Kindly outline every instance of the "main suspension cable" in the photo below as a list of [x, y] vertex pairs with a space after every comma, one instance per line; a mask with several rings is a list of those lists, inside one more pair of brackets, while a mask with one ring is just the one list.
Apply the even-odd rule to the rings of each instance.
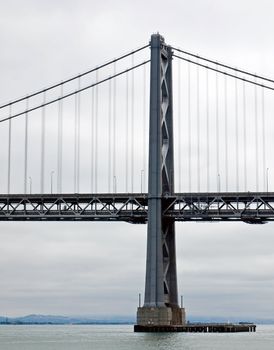
[[143, 62], [132, 67], [127, 69], [108, 77], [94, 83], [77, 90], [74, 91], [57, 98], [29, 109], [19, 113], [12, 115], [0, 120], [0, 123], [17, 117], [36, 110], [59, 101], [59, 100], [68, 98], [77, 94], [84, 91], [101, 84], [115, 78], [119, 76], [142, 66], [150, 62], [150, 60], [147, 60]]
[[19, 98], [8, 103], [6, 103], [0, 106], [0, 110], [4, 108], [23, 101], [25, 100], [46, 92], [53, 89], [70, 82], [80, 78], [89, 74], [97, 71], [119, 61], [132, 55], [143, 50], [149, 46], [149, 44], [148, 44], [144, 46], [143, 46], [123, 55], [118, 58], [116, 58], [101, 65], [79, 74], [63, 81], [50, 86], [47, 88], [42, 89], [23, 97]]
[[204, 64], [185, 58], [184, 57], [173, 54], [173, 57], [175, 57], [185, 61], [202, 67], [225, 75], [242, 81], [258, 86], [264, 88], [274, 91], [274, 87], [269, 86], [267, 85], [261, 84], [255, 81], [238, 76], [236, 74], [232, 74], [222, 70], [214, 68]]
[[[252, 77], [258, 79], [264, 80], [269, 82], [274, 83], [274, 80], [256, 74], [243, 70], [221, 63], [217, 61], [212, 60], [199, 55], [195, 54], [176, 48], [172, 47], [172, 49], [184, 54], [191, 56], [200, 60], [202, 60], [209, 63], [220, 66], [221, 67], [232, 70], [236, 72], [251, 76]], [[173, 56], [177, 57], [179, 56], [174, 55]]]

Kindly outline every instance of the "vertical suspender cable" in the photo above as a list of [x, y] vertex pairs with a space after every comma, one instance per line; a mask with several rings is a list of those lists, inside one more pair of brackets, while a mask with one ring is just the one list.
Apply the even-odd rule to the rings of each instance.
[[111, 80], [109, 80], [109, 84], [108, 109], [108, 193], [111, 193], [111, 123], [112, 105], [112, 91]]
[[235, 79], [235, 128], [236, 142], [235, 147], [236, 151], [235, 155], [236, 159], [236, 190], [238, 193], [239, 189], [239, 137], [238, 133], [239, 135], [238, 127], [239, 129], [238, 112], [238, 81], [239, 80]]
[[206, 71], [206, 143], [207, 161], [207, 191], [208, 193], [210, 189], [209, 170], [210, 163], [209, 152], [209, 72], [207, 68]]
[[60, 97], [60, 99], [58, 103], [58, 150], [57, 169], [57, 191], [58, 193], [62, 193], [62, 154], [63, 134], [63, 102], [62, 98], [63, 94], [63, 83], [61, 86]]
[[125, 188], [127, 194], [129, 192], [128, 183], [128, 167], [129, 149], [129, 82], [128, 71], [126, 74], [126, 126], [125, 145]]
[[[146, 161], [146, 153], [147, 149], [146, 140], [146, 117], [147, 103], [147, 99], [146, 92], [147, 94], [146, 81], [146, 65], [144, 65], [143, 68], [144, 69], [143, 72], [144, 76], [143, 77], [144, 81], [143, 90], [143, 185], [145, 193], [146, 191], [146, 166], [147, 168]], [[141, 175], [142, 177], [142, 173], [141, 171]]]
[[258, 110], [257, 91], [257, 87], [255, 84], [255, 92], [254, 90], [255, 97], [254, 101], [255, 107], [254, 113], [255, 111], [255, 117], [254, 119], [255, 123], [254, 128], [255, 126], [255, 155], [256, 173], [256, 192], [258, 192], [259, 186], [259, 170], [258, 165], [259, 167], [258, 160]]
[[24, 194], [28, 193], [27, 192], [27, 181], [28, 163], [28, 113], [29, 101], [27, 97], [26, 102], [26, 106], [25, 123], [25, 139], [24, 156]]
[[[115, 193], [117, 189], [117, 185], [116, 166], [116, 80], [114, 77], [113, 84], [113, 141], [113, 165], [113, 193]], [[115, 76], [116, 72], [116, 63], [114, 63], [113, 67], [114, 69], [113, 73]]]
[[243, 130], [244, 152], [244, 191], [247, 192], [247, 144], [246, 125], [246, 86], [244, 81], [243, 84]]
[[74, 122], [74, 193], [77, 193], [77, 127], [78, 123], [77, 123], [78, 103], [78, 98], [76, 93], [75, 95], [75, 99]]
[[[131, 108], [132, 106], [131, 113], [131, 118], [132, 116], [131, 125], [131, 191], [133, 194], [134, 190], [134, 145], [134, 110], [135, 106], [134, 102], [134, 70], [132, 70], [132, 92], [131, 90], [132, 101]], [[132, 68], [134, 65], [134, 54], [132, 54]]]
[[[98, 102], [98, 85], [96, 85], [95, 92], [95, 193], [97, 193], [98, 189], [98, 113], [99, 109]], [[98, 69], [96, 72], [96, 83], [98, 83]]]
[[264, 187], [264, 191], [267, 191], [266, 178], [266, 147], [265, 128], [265, 103], [264, 88], [260, 88], [262, 89], [262, 97], [261, 95], [262, 101], [262, 150], [263, 168], [263, 175], [264, 183], [263, 181]]
[[192, 140], [191, 135], [192, 128], [191, 121], [191, 87], [190, 83], [191, 77], [190, 67], [190, 63], [188, 61], [188, 179], [189, 187], [189, 191], [190, 193], [192, 189], [191, 166], [191, 157], [192, 149], [191, 144]]
[[199, 81], [199, 67], [197, 64], [197, 77], [196, 75], [197, 81], [197, 192], [200, 192], [200, 104], [200, 100]]
[[179, 188], [179, 192], [181, 192], [181, 144], [180, 146], [181, 134], [181, 61], [179, 58], [178, 63], [178, 121], [177, 136], [178, 156], [178, 170], [179, 183], [178, 181]]
[[217, 178], [216, 176], [217, 182], [217, 191], [220, 191], [220, 166], [219, 151], [220, 153], [219, 144], [219, 87], [218, 76], [218, 72], [216, 72], [216, 95], [216, 116], [215, 114], [216, 120], [216, 162]]
[[[81, 192], [80, 191], [80, 185], [79, 187], [80, 179], [80, 135], [80, 126], [81, 120], [80, 122], [81, 112], [81, 97], [80, 93], [76, 94], [78, 95], [77, 116], [77, 193]], [[79, 76], [78, 81], [78, 90], [82, 89], [81, 88], [81, 79]]]
[[224, 81], [224, 106], [225, 112], [224, 110], [225, 116], [225, 191], [228, 192], [228, 114], [227, 95], [227, 77], [225, 74]]
[[90, 161], [91, 173], [90, 184], [91, 189], [91, 193], [93, 193], [94, 189], [93, 184], [94, 186], [94, 91], [95, 91], [93, 87], [92, 90], [92, 99], [91, 104], [92, 102], [91, 111], [91, 144], [90, 142], [91, 150], [91, 157]]
[[[40, 178], [41, 194], [43, 194], [45, 189], [44, 181], [45, 165], [45, 119], [46, 107], [44, 106], [42, 107], [41, 126], [41, 157], [40, 174]], [[43, 104], [47, 103], [46, 102], [46, 92], [44, 92], [43, 95]]]
[[[8, 165], [7, 182], [7, 193], [10, 194], [10, 190], [11, 174], [11, 139], [12, 135], [11, 130], [12, 128], [11, 119], [9, 119], [8, 134]], [[12, 106], [10, 103], [9, 110], [9, 116], [13, 115], [12, 114]]]

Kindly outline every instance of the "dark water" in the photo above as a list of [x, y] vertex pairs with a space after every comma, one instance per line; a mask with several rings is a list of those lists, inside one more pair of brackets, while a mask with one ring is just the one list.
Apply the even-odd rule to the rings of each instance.
[[188, 350], [196, 349], [203, 350], [227, 349], [240, 350], [244, 349], [253, 350], [274, 350], [274, 326], [270, 325], [258, 326], [256, 333], [212, 334], [171, 333], [169, 334], [157, 334], [133, 333], [133, 326], [99, 326], [95, 325], [87, 326], [69, 326], [0, 326], [0, 350], [68, 350], [72, 349], [77, 350], [101, 350], [105, 349], [118, 350], [141, 350], [154, 349], [177, 350], [175, 349]]

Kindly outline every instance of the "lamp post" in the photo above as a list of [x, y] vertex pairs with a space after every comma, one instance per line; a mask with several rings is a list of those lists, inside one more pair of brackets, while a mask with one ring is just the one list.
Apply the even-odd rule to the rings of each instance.
[[218, 187], [218, 192], [220, 192], [221, 188], [220, 178], [220, 174], [217, 175]]
[[29, 189], [31, 195], [32, 193], [32, 178], [33, 177], [29, 176]]
[[51, 190], [51, 195], [53, 192], [53, 177], [54, 171], [51, 171], [50, 175], [51, 181], [51, 188], [50, 186]]
[[113, 179], [113, 192], [116, 193], [117, 191], [117, 178], [114, 174]]
[[144, 171], [142, 168], [141, 173], [141, 195], [143, 192], [143, 181]]
[[268, 194], [269, 185], [268, 187], [269, 183], [268, 185], [269, 179], [268, 174], [269, 172], [269, 168], [267, 168], [266, 171], [266, 191]]

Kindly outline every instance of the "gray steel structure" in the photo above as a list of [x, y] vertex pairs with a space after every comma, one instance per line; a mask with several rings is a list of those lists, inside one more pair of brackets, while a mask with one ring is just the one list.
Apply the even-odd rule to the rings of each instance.
[[150, 116], [149, 139], [149, 168], [148, 191], [148, 224], [145, 291], [144, 308], [138, 308], [137, 315], [137, 324], [143, 325], [154, 324], [182, 324], [181, 310], [178, 304], [175, 235], [175, 223], [173, 217], [164, 217], [163, 213], [166, 209], [166, 203], [162, 200], [162, 196], [172, 196], [174, 192], [174, 161], [173, 138], [173, 112], [172, 89], [172, 49], [165, 44], [164, 40], [159, 34], [151, 35], [150, 47], [151, 51], [150, 96]]
[[[117, 221], [141, 224], [147, 223], [148, 217], [148, 195], [140, 193], [127, 194], [123, 193], [107, 194], [86, 194], [29, 194], [25, 195], [20, 194], [0, 195], [0, 221]], [[164, 209], [161, 215], [167, 219], [171, 218], [178, 222], [191, 221], [217, 222], [226, 221], [239, 221], [254, 224], [265, 223], [269, 221], [274, 221], [274, 193], [261, 192], [263, 193], [248, 192], [236, 193], [232, 192], [230, 193], [176, 193], [170, 196], [162, 196], [161, 199]]]

